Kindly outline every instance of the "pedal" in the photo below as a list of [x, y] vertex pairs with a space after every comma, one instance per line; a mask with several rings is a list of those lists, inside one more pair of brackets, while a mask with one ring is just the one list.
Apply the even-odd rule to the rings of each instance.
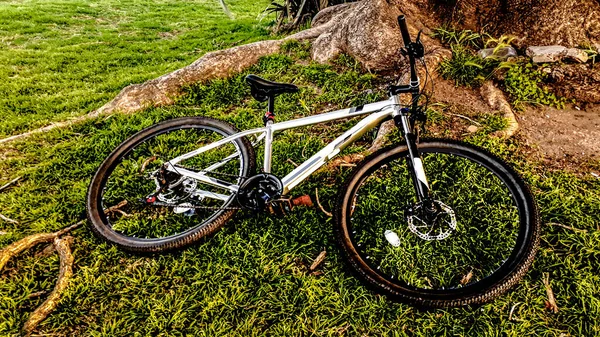
[[296, 207], [300, 206], [313, 207], [313, 202], [309, 195], [305, 195], [292, 199], [290, 197], [286, 196], [280, 198], [269, 202], [267, 209], [272, 214], [281, 217], [286, 216], [290, 212]]

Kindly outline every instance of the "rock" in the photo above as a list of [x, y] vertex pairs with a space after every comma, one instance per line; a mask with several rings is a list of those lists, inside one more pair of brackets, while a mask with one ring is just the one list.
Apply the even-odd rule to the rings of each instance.
[[531, 58], [534, 63], [547, 63], [560, 62], [563, 58], [567, 51], [567, 47], [555, 45], [553, 46], [531, 46], [527, 48], [526, 54]]
[[518, 56], [517, 51], [511, 46], [500, 48], [496, 49], [497, 48], [488, 48], [477, 51], [479, 56], [484, 59], [488, 58], [498, 60], [506, 60], [511, 57], [515, 57]]
[[576, 48], [568, 48], [563, 58], [563, 60], [567, 60], [574, 61], [580, 63], [585, 63], [588, 61], [588, 57], [587, 53], [583, 50]]
[[478, 131], [479, 129], [478, 127], [474, 125], [470, 125], [467, 129], [467, 132], [472, 133], [474, 133]]
[[532, 46], [528, 48], [526, 53], [531, 58], [534, 63], [548, 63], [559, 62], [565, 60], [574, 61], [580, 63], [585, 63], [589, 60], [586, 52], [580, 49], [576, 48], [567, 48], [563, 46], [554, 45], [556, 46]]

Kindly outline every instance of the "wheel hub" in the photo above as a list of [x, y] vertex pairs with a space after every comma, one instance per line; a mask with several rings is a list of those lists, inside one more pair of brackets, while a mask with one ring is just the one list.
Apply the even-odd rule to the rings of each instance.
[[426, 203], [420, 202], [407, 209], [406, 214], [406, 220], [410, 231], [417, 235], [421, 239], [429, 241], [447, 239], [456, 229], [456, 219], [454, 211], [448, 206], [438, 200], [434, 200]]

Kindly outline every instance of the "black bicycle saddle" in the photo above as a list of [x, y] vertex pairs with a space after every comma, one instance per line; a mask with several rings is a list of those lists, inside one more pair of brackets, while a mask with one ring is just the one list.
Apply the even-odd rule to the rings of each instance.
[[257, 101], [263, 102], [267, 100], [270, 95], [274, 97], [284, 93], [294, 93], [299, 90], [297, 86], [292, 84], [286, 83], [281, 83], [269, 81], [255, 75], [251, 74], [246, 76], [246, 81], [251, 87], [251, 94]]

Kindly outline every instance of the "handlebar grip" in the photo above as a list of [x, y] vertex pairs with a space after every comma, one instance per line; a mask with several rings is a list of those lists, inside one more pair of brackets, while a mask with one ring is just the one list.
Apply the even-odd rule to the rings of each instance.
[[400, 15], [398, 18], [398, 22], [405, 46], [408, 46], [411, 42], [411, 41], [405, 17], [404, 15]]

